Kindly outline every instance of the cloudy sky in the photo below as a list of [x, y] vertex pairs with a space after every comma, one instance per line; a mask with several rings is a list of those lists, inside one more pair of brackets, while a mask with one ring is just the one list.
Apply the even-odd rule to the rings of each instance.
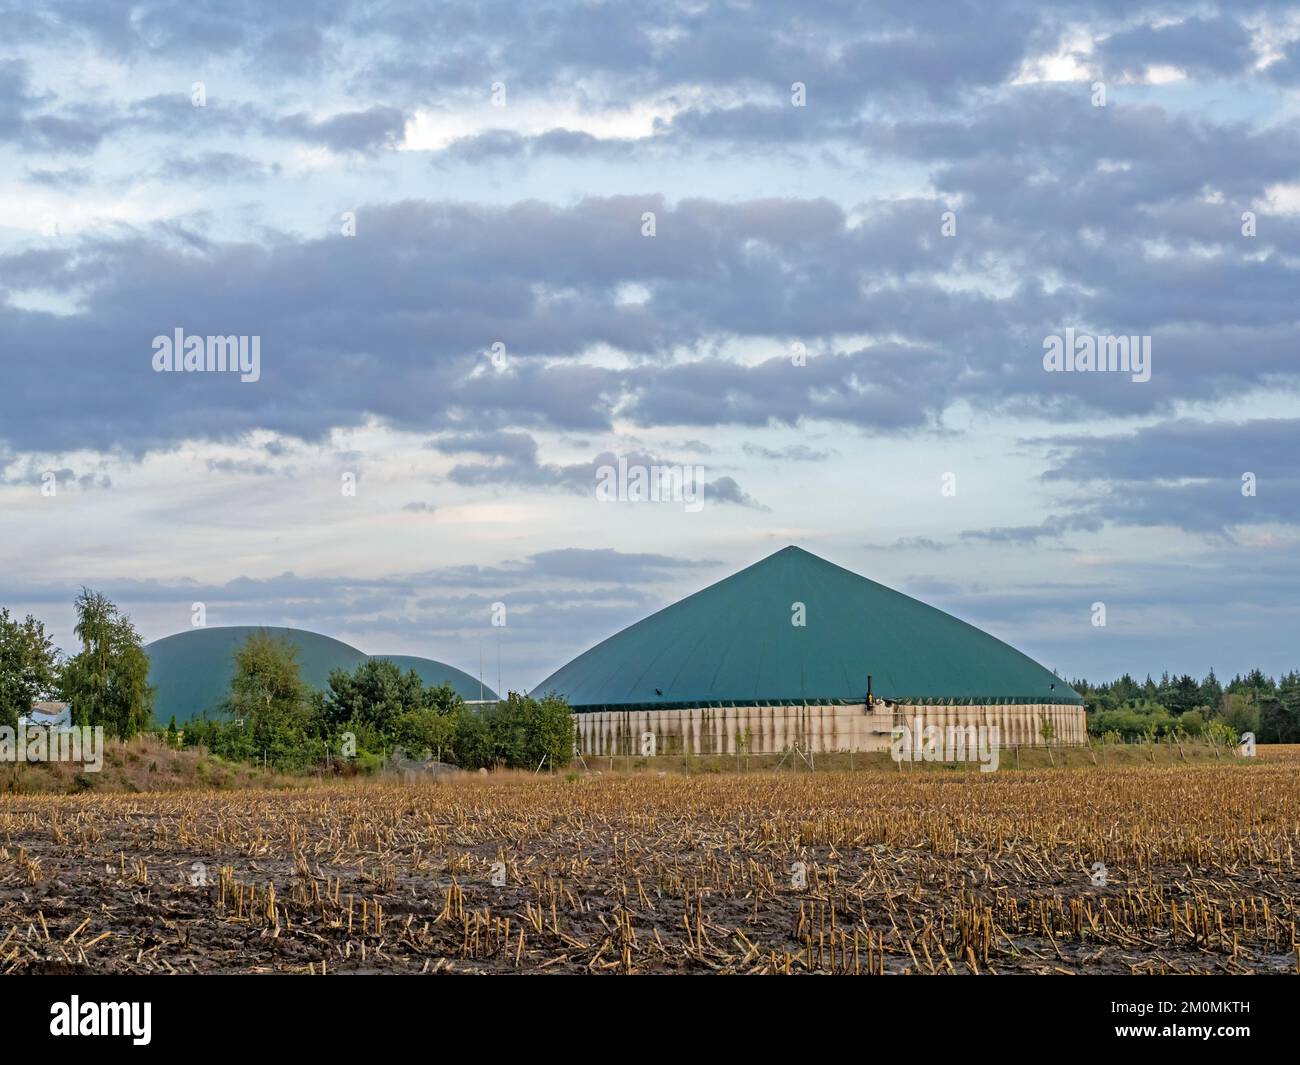
[[[109, 592], [151, 639], [187, 628], [197, 601], [210, 623], [309, 626], [371, 651], [425, 654], [527, 689], [591, 642], [791, 542], [961, 616], [1068, 676], [1300, 667], [1300, 13], [1292, 3], [1025, 3], [715, 4], [80, 2], [0, 3], [0, 604], [44, 617], [70, 647], [73, 596], [83, 583]], [[155, 337], [260, 337], [259, 380], [218, 372], [154, 372]], [[1150, 374], [1045, 370], [1044, 341], [1066, 333], [1150, 338]], [[700, 467], [704, 504], [598, 499], [598, 470], [619, 463]]]

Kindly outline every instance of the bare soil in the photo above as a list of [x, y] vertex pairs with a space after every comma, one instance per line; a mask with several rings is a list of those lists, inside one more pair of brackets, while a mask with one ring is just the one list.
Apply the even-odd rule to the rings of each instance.
[[314, 972], [873, 973], [1295, 973], [1300, 862], [1300, 748], [1278, 747], [1251, 761], [931, 773], [876, 769], [808, 773], [496, 775], [411, 784], [354, 781], [294, 790], [194, 790], [165, 793], [0, 796], [0, 973]]

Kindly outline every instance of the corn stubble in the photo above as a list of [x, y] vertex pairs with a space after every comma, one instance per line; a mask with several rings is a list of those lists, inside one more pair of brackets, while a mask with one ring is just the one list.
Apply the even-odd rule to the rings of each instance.
[[[1300, 868], [1300, 747], [1271, 748], [1255, 763], [941, 774], [883, 772], [680, 776], [490, 777], [442, 783], [330, 785], [299, 790], [0, 798], [0, 972], [274, 972], [725, 973], [762, 974], [1231, 973], [1300, 971], [1296, 924]], [[793, 862], [804, 862], [806, 882], [792, 887]]]

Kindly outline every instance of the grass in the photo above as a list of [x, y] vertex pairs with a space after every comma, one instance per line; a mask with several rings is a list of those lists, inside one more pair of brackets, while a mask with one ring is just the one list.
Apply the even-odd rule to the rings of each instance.
[[0, 794], [54, 794], [83, 792], [126, 793], [204, 789], [229, 789], [275, 787], [301, 787], [312, 779], [285, 775], [244, 764], [226, 762], [199, 748], [177, 749], [156, 736], [141, 736], [126, 742], [106, 740], [102, 767], [99, 772], [87, 772], [82, 764], [60, 762], [0, 763]]

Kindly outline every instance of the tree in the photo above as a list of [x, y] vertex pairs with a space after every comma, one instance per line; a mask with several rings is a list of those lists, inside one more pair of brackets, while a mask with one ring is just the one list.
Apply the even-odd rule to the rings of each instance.
[[151, 722], [154, 691], [148, 684], [149, 661], [133, 623], [103, 594], [83, 588], [75, 603], [77, 622], [74, 631], [83, 649], [67, 661], [61, 672], [60, 687], [63, 698], [71, 704], [74, 718], [79, 724], [103, 727], [108, 734], [120, 738], [131, 738]]
[[1300, 676], [1292, 672], [1281, 679], [1275, 695], [1265, 695], [1259, 702], [1259, 718], [1258, 741], [1264, 743], [1300, 743]]
[[453, 757], [456, 716], [427, 710], [405, 712], [396, 718], [390, 738], [397, 745], [413, 756], [446, 759]]
[[552, 769], [567, 765], [572, 758], [573, 744], [573, 727], [567, 702], [553, 694], [540, 700], [513, 692], [486, 715], [496, 757], [507, 766], [534, 769], [544, 763]]
[[1162, 685], [1159, 701], [1168, 708], [1171, 713], [1178, 715], [1192, 710], [1199, 704], [1200, 686], [1192, 676], [1185, 674], [1175, 679], [1168, 681]]
[[57, 651], [42, 624], [29, 614], [21, 623], [11, 617], [7, 609], [0, 607], [0, 725], [16, 727], [19, 716], [29, 713], [33, 702], [57, 691], [58, 681]]
[[1266, 694], [1271, 694], [1277, 689], [1273, 681], [1260, 670], [1255, 667], [1244, 678], [1240, 675], [1235, 676], [1226, 689], [1229, 694], [1244, 693], [1253, 694], [1257, 700]]
[[330, 725], [369, 728], [381, 734], [390, 735], [399, 716], [424, 709], [425, 697], [422, 681], [413, 669], [404, 674], [397, 665], [385, 659], [368, 659], [351, 673], [341, 669], [334, 670], [330, 674], [322, 708]]
[[1253, 701], [1253, 693], [1236, 692], [1226, 694], [1223, 700], [1223, 709], [1221, 715], [1221, 722], [1230, 728], [1238, 738], [1244, 732], [1258, 733], [1260, 728], [1258, 708]]
[[1127, 671], [1110, 687], [1117, 707], [1141, 698], [1142, 689]]
[[296, 768], [313, 762], [307, 741], [310, 712], [310, 689], [302, 679], [297, 648], [290, 642], [259, 630], [251, 634], [234, 655], [235, 669], [229, 696], [222, 708], [225, 713], [243, 720], [253, 759], [263, 758], [280, 768]]
[[574, 735], [568, 704], [562, 698], [552, 695], [540, 699], [511, 692], [507, 698], [479, 712], [464, 707], [458, 718], [454, 742], [455, 758], [458, 765], [468, 768], [496, 765], [534, 770], [544, 763], [550, 769], [567, 765], [572, 758]]
[[530, 741], [529, 759], [534, 767], [544, 759], [547, 767], [554, 770], [567, 766], [573, 758], [575, 731], [570, 709], [565, 699], [552, 694], [539, 700], [529, 698], [529, 711], [526, 718]]
[[394, 746], [401, 746], [410, 754], [418, 756], [442, 754], [447, 757], [453, 749], [458, 716], [464, 700], [447, 684], [426, 688], [414, 669], [404, 673], [391, 661], [370, 658], [351, 673], [337, 669], [330, 674], [328, 688], [317, 700], [323, 730], [331, 735], [347, 729], [356, 735], [359, 747], [375, 752], [386, 752]]
[[1051, 749], [1056, 736], [1056, 730], [1054, 724], [1048, 720], [1043, 720], [1040, 725], [1039, 731], [1040, 735], [1048, 749], [1049, 760], [1054, 767], [1054, 756]]
[[454, 762], [463, 769], [474, 769], [487, 767], [493, 764], [493, 744], [486, 715], [473, 708], [463, 705], [456, 717], [453, 738]]
[[1223, 687], [1217, 678], [1212, 667], [1207, 676], [1200, 686], [1199, 697], [1199, 704], [1209, 708], [1210, 712], [1216, 715], [1220, 713], [1222, 708], [1224, 693]]

